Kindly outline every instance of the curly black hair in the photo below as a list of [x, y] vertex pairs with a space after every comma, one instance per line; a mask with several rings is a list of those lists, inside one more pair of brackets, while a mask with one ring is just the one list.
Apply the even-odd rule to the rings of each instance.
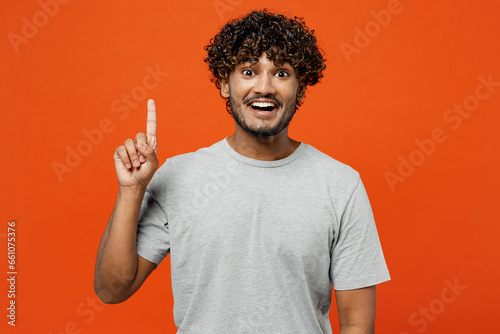
[[298, 17], [288, 17], [284, 15], [270, 12], [265, 9], [260, 11], [254, 11], [241, 18], [229, 21], [205, 48], [207, 54], [204, 60], [208, 64], [212, 75], [211, 80], [220, 89], [219, 79], [228, 79], [230, 73], [238, 64], [248, 61], [255, 64], [260, 56], [264, 51], [276, 66], [281, 66], [286, 62], [298, 70], [298, 79], [304, 86], [317, 84], [323, 76], [322, 72], [326, 67], [323, 53], [318, 46], [313, 30], [309, 30], [302, 18]]

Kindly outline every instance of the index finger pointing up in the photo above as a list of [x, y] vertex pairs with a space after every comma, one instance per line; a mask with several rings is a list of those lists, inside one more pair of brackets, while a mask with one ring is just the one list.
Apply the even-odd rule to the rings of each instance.
[[147, 135], [153, 136], [156, 137], [157, 125], [156, 112], [156, 108], [155, 103], [153, 99], [149, 99], [147, 103]]

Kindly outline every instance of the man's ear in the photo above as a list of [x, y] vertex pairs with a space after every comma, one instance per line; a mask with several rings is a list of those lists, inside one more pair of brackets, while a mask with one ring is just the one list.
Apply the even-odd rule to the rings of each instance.
[[219, 78], [220, 92], [221, 96], [226, 99], [230, 97], [229, 91], [229, 87], [228, 78], [221, 78], [220, 80]]
[[299, 85], [297, 93], [297, 100], [301, 102], [304, 99], [305, 95], [306, 87], [304, 83], [299, 83]]

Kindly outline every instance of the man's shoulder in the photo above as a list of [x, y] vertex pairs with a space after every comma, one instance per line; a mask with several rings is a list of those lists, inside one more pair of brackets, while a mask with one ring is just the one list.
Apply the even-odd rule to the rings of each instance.
[[351, 179], [356, 182], [359, 178], [359, 174], [353, 167], [334, 158], [330, 155], [316, 148], [310, 144], [306, 144], [307, 146], [307, 150], [305, 150], [304, 158], [306, 162], [310, 164], [312, 168], [318, 169], [318, 170], [334, 177], [338, 177]]
[[209, 146], [202, 147], [194, 151], [180, 154], [167, 158], [161, 169], [165, 171], [168, 170], [171, 172], [174, 170], [178, 171], [187, 171], [187, 169], [199, 169], [208, 168], [212, 164], [216, 164], [224, 159], [222, 140], [218, 141]]
[[177, 164], [181, 163], [190, 162], [198, 160], [205, 161], [209, 158], [212, 157], [220, 156], [223, 150], [222, 144], [222, 140], [216, 142], [209, 146], [205, 146], [197, 149], [195, 151], [179, 154], [171, 157], [166, 160]]

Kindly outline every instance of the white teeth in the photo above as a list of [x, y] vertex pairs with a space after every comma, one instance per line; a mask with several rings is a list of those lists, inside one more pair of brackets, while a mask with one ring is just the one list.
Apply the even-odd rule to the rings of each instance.
[[274, 103], [264, 102], [254, 102], [250, 104], [255, 107], [262, 107], [260, 108], [267, 107], [274, 107], [275, 105]]

